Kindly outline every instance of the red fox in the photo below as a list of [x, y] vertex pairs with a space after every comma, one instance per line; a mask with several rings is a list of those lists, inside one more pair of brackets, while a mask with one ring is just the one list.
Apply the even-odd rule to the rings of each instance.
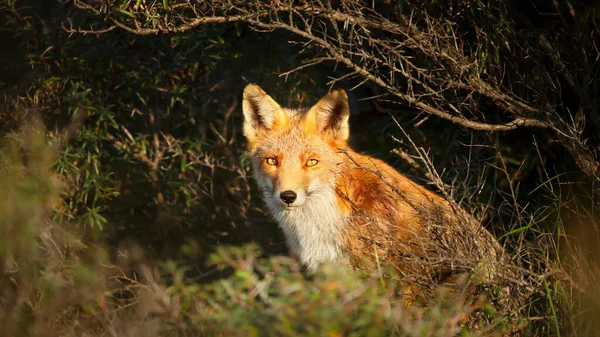
[[344, 90], [331, 91], [307, 111], [283, 108], [257, 85], [249, 84], [243, 92], [244, 134], [247, 139], [254, 175], [268, 209], [284, 233], [290, 250], [308, 269], [314, 269], [324, 263], [333, 263], [355, 269], [371, 269], [380, 261], [390, 262], [403, 272], [418, 270], [416, 274], [440, 279], [449, 273], [468, 271], [484, 259], [495, 260], [499, 247], [494, 238], [470, 216], [441, 197], [410, 180], [382, 161], [375, 158], [357, 153], [348, 146], [349, 130], [349, 109], [348, 98]]

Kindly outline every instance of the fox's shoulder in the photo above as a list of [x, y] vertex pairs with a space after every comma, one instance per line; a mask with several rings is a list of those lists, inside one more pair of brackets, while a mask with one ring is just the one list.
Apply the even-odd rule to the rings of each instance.
[[443, 207], [447, 204], [443, 198], [421, 186], [402, 174], [380, 159], [350, 151], [344, 150], [341, 154], [336, 183], [336, 187], [348, 210], [357, 209], [363, 210], [366, 214], [381, 218], [382, 217], [391, 222], [397, 222], [401, 218], [417, 217], [420, 208], [429, 208], [434, 205]]

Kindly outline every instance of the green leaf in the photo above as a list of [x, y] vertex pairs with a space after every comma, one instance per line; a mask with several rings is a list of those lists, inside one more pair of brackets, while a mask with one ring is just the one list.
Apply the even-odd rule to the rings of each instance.
[[135, 18], [135, 15], [134, 14], [124, 10], [119, 10], [119, 12], [128, 16], [132, 18]]

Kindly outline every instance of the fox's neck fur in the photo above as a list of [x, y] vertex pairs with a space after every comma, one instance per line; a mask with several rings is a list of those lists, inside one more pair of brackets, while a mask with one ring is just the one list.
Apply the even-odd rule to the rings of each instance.
[[344, 252], [341, 232], [346, 220], [344, 215], [340, 210], [337, 204], [337, 199], [334, 182], [330, 182], [330, 188], [312, 192], [310, 188], [306, 203], [297, 209], [289, 210], [283, 209], [278, 205], [271, 205], [267, 202], [269, 210], [283, 231], [289, 246], [292, 251], [308, 269], [314, 269], [324, 263], [333, 263], [347, 265], [348, 261]]

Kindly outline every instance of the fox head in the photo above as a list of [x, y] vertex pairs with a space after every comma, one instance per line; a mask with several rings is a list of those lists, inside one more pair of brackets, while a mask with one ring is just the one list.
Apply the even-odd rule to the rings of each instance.
[[341, 159], [337, 149], [346, 147], [349, 134], [349, 108], [347, 95], [342, 89], [331, 92], [318, 101], [312, 108], [302, 111], [283, 108], [257, 85], [251, 84], [245, 87], [243, 95], [244, 133], [248, 143], [254, 174], [266, 202], [270, 209], [290, 211], [301, 208], [312, 196], [331, 192], [334, 188], [336, 168]]

